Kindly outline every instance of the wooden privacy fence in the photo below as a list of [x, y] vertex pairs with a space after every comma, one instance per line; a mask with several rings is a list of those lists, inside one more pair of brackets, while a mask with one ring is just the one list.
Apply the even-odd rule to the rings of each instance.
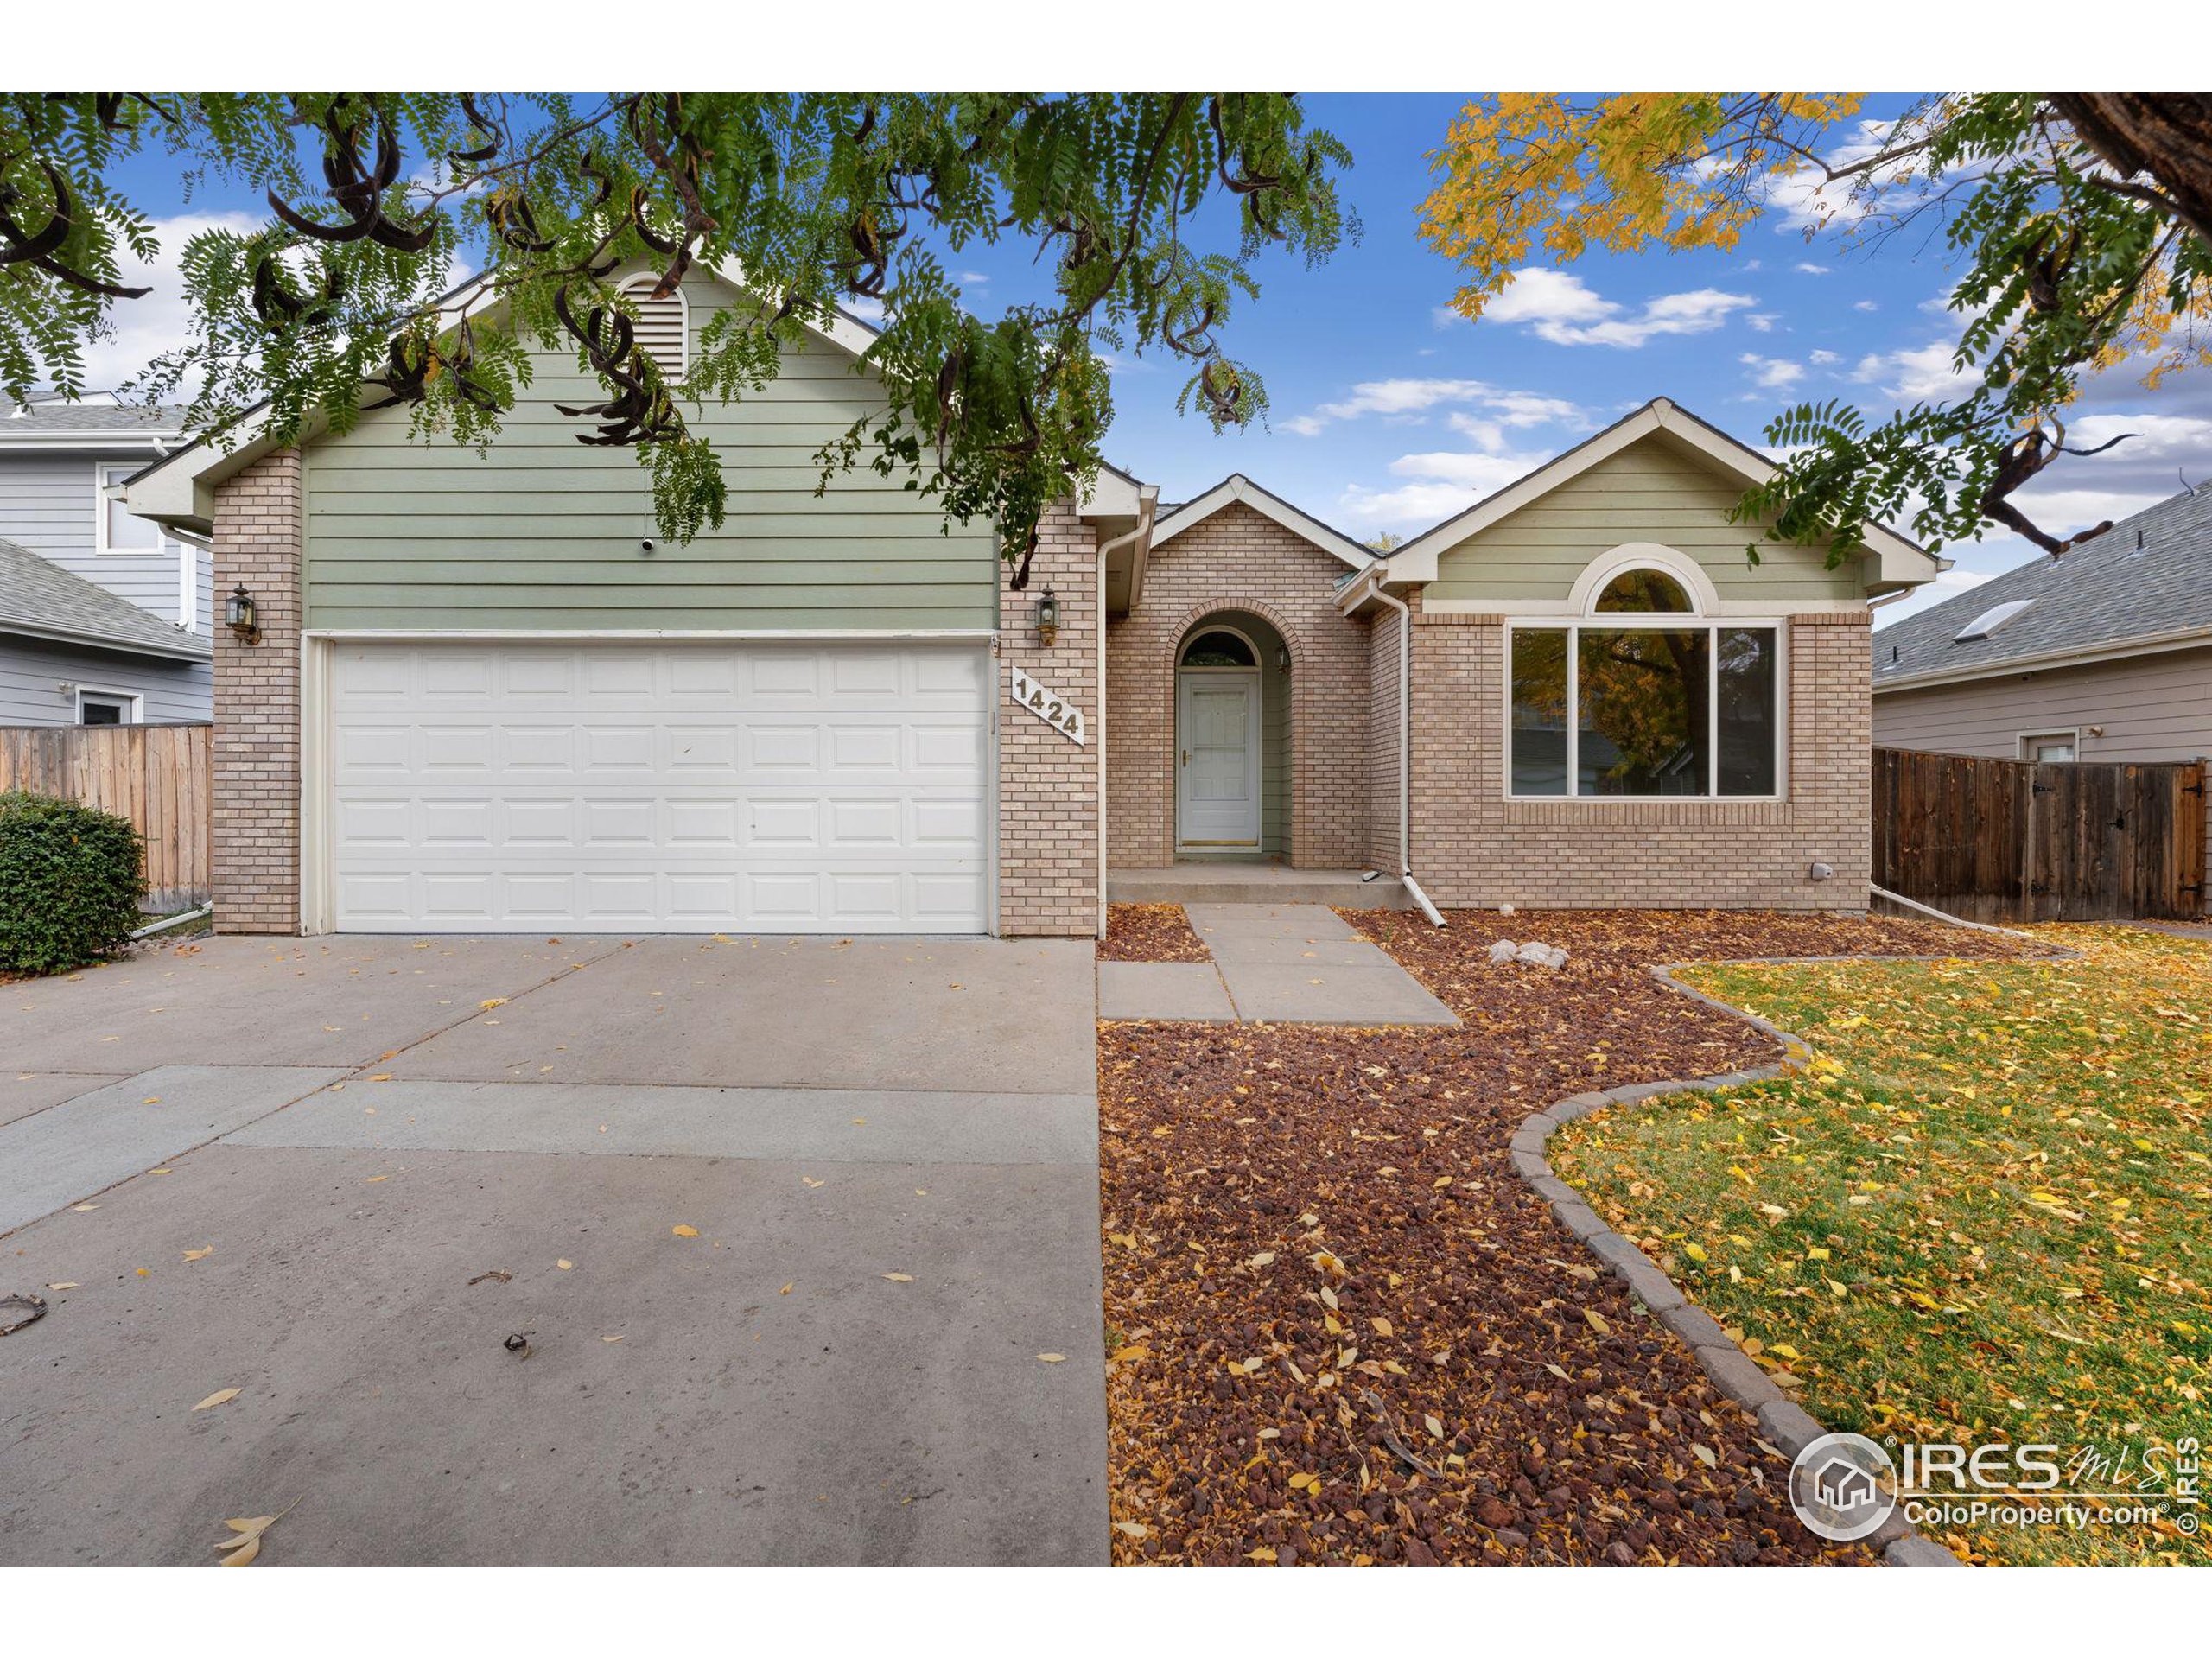
[[36, 728], [0, 727], [0, 791], [19, 790], [76, 800], [130, 819], [144, 837], [148, 909], [163, 912], [207, 901], [210, 893], [209, 794], [212, 726], [199, 724]]
[[2040, 763], [1877, 747], [1873, 752], [1873, 867], [1875, 885], [1972, 919], [2037, 921], [2196, 918], [2203, 909], [2206, 858], [2206, 768], [2202, 763]]

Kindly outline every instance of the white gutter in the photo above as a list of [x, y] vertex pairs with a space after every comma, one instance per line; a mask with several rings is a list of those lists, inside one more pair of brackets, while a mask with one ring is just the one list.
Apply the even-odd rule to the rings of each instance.
[[2020, 930], [1972, 921], [1942, 911], [1936, 907], [1895, 893], [1869, 882], [1870, 892], [1877, 897], [1922, 913], [1943, 923], [1962, 928], [2021, 938], [2040, 943], [2035, 936]]
[[[1157, 485], [1139, 485], [1139, 521], [1133, 530], [1097, 548], [1096, 587], [1097, 650], [1096, 678], [1100, 702], [1094, 721], [1098, 734], [1097, 752], [1098, 777], [1097, 937], [1105, 937], [1108, 916], [1106, 850], [1108, 829], [1106, 684], [1106, 575], [1110, 555], [1127, 543], [1138, 543], [1138, 562], [1148, 547], [1158, 496]], [[1133, 566], [1131, 601], [1135, 604], [1140, 577]]]
[[[1412, 645], [1410, 607], [1385, 591], [1381, 577], [1376, 574], [1371, 588], [1372, 595], [1397, 613], [1399, 620], [1399, 774], [1400, 861], [1402, 885], [1429, 921], [1440, 929], [1446, 926], [1444, 918], [1414, 880], [1410, 865], [1410, 661]], [[1371, 569], [1379, 574], [1382, 567], [1379, 563]]]
[[188, 912], [166, 918], [135, 931], [130, 937], [134, 940], [142, 940], [211, 917], [214, 908], [210, 901]]

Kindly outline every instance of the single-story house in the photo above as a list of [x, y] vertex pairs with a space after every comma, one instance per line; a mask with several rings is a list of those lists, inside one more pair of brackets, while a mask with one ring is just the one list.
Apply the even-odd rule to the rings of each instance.
[[97, 395], [76, 402], [46, 397], [6, 407], [0, 417], [0, 726], [54, 726], [207, 721], [212, 710], [209, 549], [133, 515], [114, 494], [123, 480], [182, 445], [181, 409], [148, 410]]
[[2212, 488], [2178, 493], [2056, 557], [2040, 557], [1927, 609], [1881, 627], [1872, 636], [1875, 743], [1885, 747], [2039, 761], [2187, 761], [2212, 754]]
[[[1662, 398], [1384, 558], [1240, 476], [1169, 510], [1152, 486], [1112, 470], [1048, 515], [1027, 588], [1017, 592], [985, 526], [950, 527], [899, 480], [857, 472], [817, 495], [816, 448], [881, 402], [856, 359], [873, 335], [844, 320], [811, 336], [765, 391], [692, 417], [724, 460], [728, 522], [684, 547], [660, 545], [635, 455], [582, 446], [553, 404], [594, 401], [568, 357], [553, 353], [489, 450], [410, 441], [404, 409], [281, 448], [246, 430], [231, 449], [202, 444], [130, 480], [132, 509], [214, 538], [217, 589], [251, 598], [256, 629], [217, 640], [214, 789], [217, 923], [236, 931], [953, 932], [1081, 936], [1101, 928], [1109, 871], [1224, 859], [1414, 875], [1435, 904], [1865, 906], [1869, 857], [1868, 600], [1933, 577], [1941, 562], [1883, 530], [1834, 569], [1817, 553], [1772, 546], [1754, 568], [1726, 512], [1768, 462]], [[714, 308], [748, 302], [720, 276], [697, 271], [640, 321], [677, 374]]]

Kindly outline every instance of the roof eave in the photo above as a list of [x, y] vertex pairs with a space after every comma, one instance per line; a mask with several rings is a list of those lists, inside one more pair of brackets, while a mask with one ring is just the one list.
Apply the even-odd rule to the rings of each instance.
[[2133, 657], [2212, 645], [2212, 627], [2199, 626], [2013, 657], [1953, 668], [1927, 670], [1885, 679], [1876, 672], [1872, 687], [1874, 695], [2082, 666]]
[[100, 650], [114, 653], [189, 663], [212, 662], [212, 644], [198, 649], [181, 639], [175, 648], [151, 642], [121, 639], [112, 636], [33, 622], [13, 617], [0, 616], [0, 633]]

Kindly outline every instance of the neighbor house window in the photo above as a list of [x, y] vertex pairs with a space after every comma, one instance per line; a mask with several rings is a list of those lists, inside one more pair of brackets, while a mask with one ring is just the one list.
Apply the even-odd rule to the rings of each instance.
[[2020, 753], [2023, 759], [2037, 763], [2057, 763], [2074, 762], [2078, 757], [2078, 737], [2076, 732], [2068, 732], [2024, 735], [2020, 740]]
[[1664, 571], [1637, 567], [1611, 578], [1597, 595], [1586, 619], [1569, 624], [1516, 624], [1510, 633], [1510, 792], [1516, 797], [1614, 798], [1767, 798], [1780, 792], [1780, 632], [1776, 626], [1703, 620], [1682, 583]]
[[79, 693], [78, 723], [86, 726], [114, 726], [136, 723], [137, 700], [135, 696], [80, 690]]
[[121, 501], [110, 499], [107, 491], [143, 468], [143, 461], [102, 464], [97, 467], [98, 497], [99, 551], [105, 552], [148, 553], [161, 550], [164, 541], [156, 524], [130, 513]]

